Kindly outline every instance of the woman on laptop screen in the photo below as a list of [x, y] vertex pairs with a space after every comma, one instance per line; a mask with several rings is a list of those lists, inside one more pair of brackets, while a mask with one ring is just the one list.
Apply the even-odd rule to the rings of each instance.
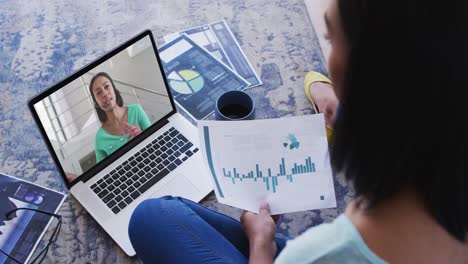
[[112, 79], [106, 72], [99, 72], [91, 79], [89, 89], [91, 95], [93, 100], [98, 117], [102, 125], [96, 134], [95, 144], [96, 162], [99, 162], [129, 141], [129, 140], [138, 135], [144, 130], [151, 126], [151, 122], [142, 108], [139, 104], [133, 104], [125, 106], [120, 92], [116, 88]]

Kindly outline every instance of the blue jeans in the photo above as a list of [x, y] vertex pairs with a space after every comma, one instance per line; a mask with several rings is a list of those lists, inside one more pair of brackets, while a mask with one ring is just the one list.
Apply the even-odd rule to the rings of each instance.
[[[145, 200], [134, 211], [129, 224], [129, 236], [138, 257], [145, 263], [248, 263], [249, 249], [248, 240], [239, 221], [220, 213], [214, 211], [184, 198], [165, 196], [160, 198]], [[284, 248], [287, 239], [277, 237], [278, 253]]]

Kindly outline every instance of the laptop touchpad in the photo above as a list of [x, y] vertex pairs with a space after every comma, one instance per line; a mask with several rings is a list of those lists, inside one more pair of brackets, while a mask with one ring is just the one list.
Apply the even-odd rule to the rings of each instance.
[[166, 195], [179, 196], [190, 199], [191, 197], [195, 197], [199, 195], [199, 191], [183, 174], [178, 174], [168, 183], [158, 190], [154, 192], [151, 196], [156, 197], [160, 197]]

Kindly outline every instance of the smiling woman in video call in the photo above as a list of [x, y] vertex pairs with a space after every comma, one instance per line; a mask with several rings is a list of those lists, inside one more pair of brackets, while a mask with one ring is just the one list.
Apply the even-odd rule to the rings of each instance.
[[151, 123], [143, 109], [139, 104], [133, 104], [125, 106], [120, 92], [116, 88], [112, 79], [106, 72], [98, 72], [91, 80], [89, 90], [92, 96], [98, 117], [102, 125], [96, 134], [95, 146], [96, 162], [99, 162], [129, 141], [129, 140], [138, 135], [144, 130], [151, 126]]

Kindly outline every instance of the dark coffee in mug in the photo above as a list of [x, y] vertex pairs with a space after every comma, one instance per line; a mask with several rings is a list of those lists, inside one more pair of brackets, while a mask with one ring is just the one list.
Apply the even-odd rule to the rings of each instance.
[[215, 116], [216, 120], [230, 121], [235, 120], [251, 120], [255, 119], [255, 108], [253, 98], [245, 92], [236, 90], [231, 91], [227, 91], [220, 95], [216, 101], [215, 110]]
[[225, 116], [229, 118], [236, 119], [242, 118], [246, 116], [250, 113], [251, 109], [247, 108], [243, 105], [237, 104], [230, 104], [223, 106], [220, 110], [220, 112]]

